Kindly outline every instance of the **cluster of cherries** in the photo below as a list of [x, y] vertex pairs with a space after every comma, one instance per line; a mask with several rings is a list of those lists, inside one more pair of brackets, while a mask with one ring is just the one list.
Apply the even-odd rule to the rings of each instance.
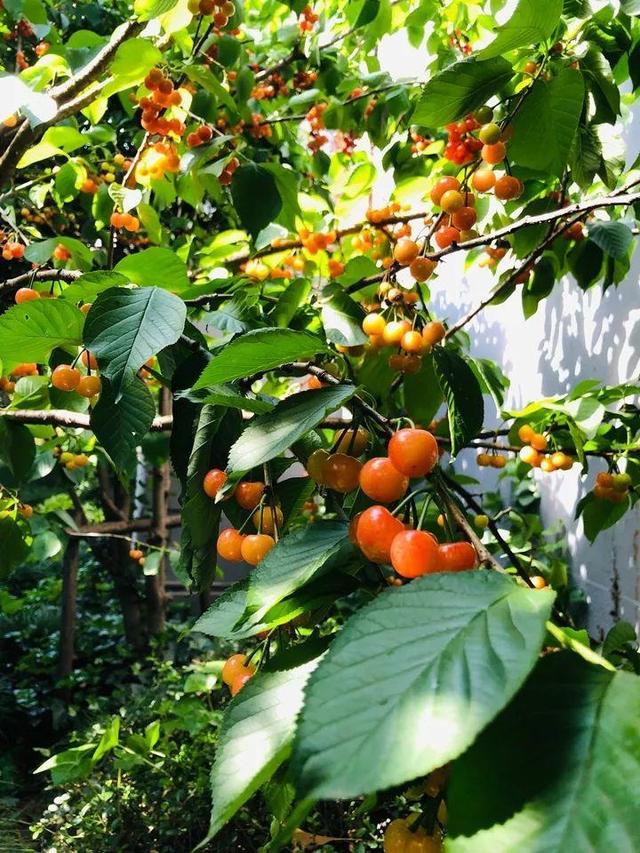
[[439, 853], [442, 849], [442, 841], [440, 835], [429, 835], [424, 827], [415, 825], [420, 816], [416, 814], [408, 818], [399, 818], [392, 821], [387, 827], [384, 834], [383, 845], [383, 853]]
[[156, 180], [160, 180], [167, 172], [174, 173], [179, 170], [180, 162], [180, 158], [174, 146], [169, 142], [158, 141], [151, 146], [145, 149], [136, 168], [136, 178], [140, 183], [144, 183], [147, 179]]
[[10, 395], [15, 389], [16, 381], [25, 376], [38, 376], [38, 366], [34, 363], [20, 363], [12, 368], [8, 377], [0, 377], [0, 390]]
[[264, 117], [258, 113], [252, 113], [250, 125], [248, 127], [248, 131], [252, 138], [257, 141], [261, 139], [271, 138], [272, 134], [272, 129], [270, 125], [264, 121]]
[[231, 184], [235, 172], [240, 164], [237, 157], [231, 157], [224, 167], [219, 177], [219, 181], [222, 186], [227, 186]]
[[624, 503], [627, 499], [632, 482], [630, 475], [626, 473], [621, 473], [599, 472], [596, 477], [596, 482], [593, 489], [593, 495], [598, 499], [614, 503]]
[[73, 470], [86, 467], [89, 463], [89, 457], [84, 453], [74, 453], [63, 449], [57, 446], [53, 451], [53, 455], [57, 458], [58, 462], [67, 470]]
[[519, 428], [518, 436], [524, 445], [519, 452], [519, 456], [522, 461], [545, 472], [549, 473], [559, 470], [570, 470], [574, 462], [573, 458], [562, 451], [558, 451], [548, 454], [544, 454], [548, 447], [548, 440], [546, 436], [537, 432], [530, 425], [526, 424]]
[[476, 458], [476, 461], [479, 467], [493, 467], [499, 469], [504, 468], [507, 462], [507, 458], [505, 455], [493, 452], [489, 454], [490, 453], [479, 452]]
[[140, 227], [140, 221], [137, 217], [129, 213], [123, 213], [113, 212], [110, 218], [110, 225], [116, 229], [124, 229], [130, 232], [137, 232]]
[[144, 97], [140, 99], [139, 104], [142, 109], [141, 122], [142, 127], [150, 133], [166, 136], [172, 133], [180, 138], [184, 132], [184, 124], [178, 119], [167, 119], [159, 115], [164, 109], [181, 104], [182, 97], [179, 91], [175, 90], [172, 80], [165, 76], [159, 68], [153, 68], [144, 80], [144, 84], [151, 93], [151, 98]]
[[449, 136], [444, 151], [444, 158], [459, 165], [465, 165], [474, 160], [478, 152], [482, 147], [482, 142], [471, 133], [479, 128], [480, 124], [473, 115], [469, 115], [463, 120], [444, 126]]
[[[101, 378], [93, 373], [89, 372], [84, 376], [76, 366], [68, 364], [60, 364], [53, 369], [51, 376], [51, 383], [54, 388], [66, 392], [74, 392], [83, 397], [91, 399], [101, 391]], [[82, 363], [88, 371], [97, 370], [97, 363], [94, 356], [86, 350], [82, 351], [81, 358]]]
[[326, 250], [329, 246], [335, 242], [337, 238], [337, 234], [335, 229], [325, 233], [321, 232], [312, 232], [305, 228], [300, 228], [299, 233], [300, 241], [302, 245], [311, 255], [315, 255], [321, 250]]
[[135, 562], [137, 562], [140, 566], [144, 566], [145, 561], [144, 552], [138, 547], [132, 547], [129, 551], [129, 558]]
[[197, 147], [210, 141], [213, 136], [213, 130], [209, 125], [203, 124], [187, 135], [186, 141], [188, 146], [192, 148]]
[[13, 240], [6, 240], [2, 247], [2, 258], [7, 261], [20, 259], [24, 256], [25, 248], [23, 244]]
[[311, 139], [308, 146], [310, 151], [314, 153], [318, 151], [328, 140], [328, 136], [322, 131], [325, 129], [324, 114], [328, 105], [325, 103], [320, 103], [311, 107], [306, 115], [306, 119], [310, 126]]
[[302, 10], [299, 16], [298, 25], [300, 32], [309, 32], [313, 30], [315, 24], [319, 19], [319, 15], [315, 13], [310, 5], [306, 5]]
[[379, 208], [369, 208], [366, 213], [366, 217], [369, 222], [374, 225], [384, 223], [400, 211], [402, 206], [397, 202], [391, 202], [388, 204]]
[[251, 97], [256, 100], [265, 100], [274, 98], [278, 96], [287, 96], [289, 93], [289, 89], [283, 76], [277, 72], [272, 72], [265, 80], [254, 86], [251, 92]]
[[221, 29], [227, 26], [229, 19], [234, 15], [236, 10], [234, 3], [229, 0], [188, 0], [188, 9], [194, 15], [213, 16], [213, 23], [216, 28]]

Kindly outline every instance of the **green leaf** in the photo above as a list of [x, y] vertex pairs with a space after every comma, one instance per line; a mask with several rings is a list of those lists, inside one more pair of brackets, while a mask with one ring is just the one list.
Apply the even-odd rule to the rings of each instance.
[[208, 389], [209, 392], [202, 402], [206, 404], [219, 405], [226, 407], [230, 407], [252, 412], [258, 414], [262, 414], [272, 410], [274, 408], [274, 404], [261, 399], [246, 397], [239, 393], [235, 392], [227, 386], [223, 385], [219, 385]]
[[620, 112], [620, 91], [614, 80], [610, 65], [599, 50], [592, 44], [580, 60], [580, 67], [583, 72], [587, 86], [593, 96], [596, 106], [596, 113], [592, 120], [594, 124], [604, 122], [614, 124]]
[[95, 743], [86, 743], [53, 756], [35, 769], [34, 774], [51, 770], [51, 780], [54, 785], [64, 785], [86, 778], [89, 774], [94, 764], [93, 755], [96, 745]]
[[0, 413], [0, 459], [6, 463], [13, 477], [17, 483], [24, 482], [28, 477], [35, 459], [36, 451], [34, 439], [30, 431], [25, 425], [8, 421], [2, 418]]
[[292, 759], [298, 797], [347, 798], [398, 785], [425, 774], [459, 756], [516, 693], [538, 657], [555, 593], [526, 589], [499, 573], [483, 570], [425, 576], [399, 589], [387, 590], [351, 617], [310, 679], [306, 691]]
[[288, 756], [295, 730], [296, 719], [302, 705], [304, 686], [318, 661], [311, 661], [299, 667], [279, 672], [259, 673], [251, 679], [232, 702], [225, 716], [220, 730], [219, 743], [211, 773], [213, 804], [210, 826], [206, 841], [214, 836], [220, 829], [257, 790], [265, 783]]
[[305, 278], [295, 278], [287, 287], [285, 291], [279, 296], [277, 304], [269, 316], [271, 322], [280, 327], [287, 327], [300, 307], [307, 302], [311, 293], [311, 284], [309, 280]]
[[550, 295], [555, 284], [556, 276], [555, 266], [549, 257], [543, 256], [535, 266], [533, 276], [522, 286], [522, 302], [525, 319], [528, 319], [536, 313], [540, 301], [541, 301]]
[[113, 78], [100, 93], [102, 97], [106, 97], [140, 83], [151, 69], [162, 62], [162, 52], [149, 41], [143, 38], [134, 38], [124, 41], [118, 48], [110, 68]]
[[600, 532], [613, 526], [621, 519], [629, 508], [629, 501], [616, 503], [596, 498], [591, 491], [580, 504], [585, 536], [592, 544]]
[[97, 295], [105, 290], [114, 287], [120, 287], [128, 284], [128, 279], [124, 276], [113, 271], [96, 271], [86, 273], [78, 277], [75, 282], [65, 287], [61, 294], [61, 298], [68, 300], [70, 302], [77, 302], [81, 301], [89, 303], [93, 302]]
[[229, 456], [229, 470], [233, 472], [246, 471], [281, 454], [294, 443], [324, 420], [326, 416], [342, 406], [352, 397], [356, 389], [350, 385], [339, 385], [301, 392], [293, 395], [278, 403], [273, 411], [252, 420], [232, 447]]
[[137, 372], [149, 358], [178, 340], [183, 330], [186, 318], [186, 305], [177, 296], [157, 288], [112, 288], [101, 293], [93, 304], [86, 318], [84, 330], [84, 343], [97, 359], [103, 377], [109, 380], [115, 400], [119, 400], [124, 388], [134, 380]]
[[106, 754], [119, 744], [120, 719], [118, 716], [114, 716], [103, 733], [100, 741], [92, 757], [94, 762], [100, 760]]
[[84, 316], [76, 307], [64, 300], [38, 300], [13, 306], [0, 317], [0, 361], [6, 369], [23, 362], [45, 363], [53, 349], [57, 347], [75, 347], [81, 345]]
[[447, 402], [447, 410], [451, 441], [451, 453], [453, 457], [481, 430], [484, 418], [484, 403], [479, 381], [464, 358], [448, 347], [434, 347], [433, 352], [433, 361], [435, 373], [442, 392]]
[[563, 0], [535, 0], [535, 4], [529, 0], [520, 0], [511, 18], [504, 24], [497, 28], [496, 38], [487, 47], [480, 51], [479, 56], [483, 59], [502, 56], [507, 52], [519, 47], [537, 45], [550, 37], [559, 23], [562, 12]]
[[[561, 853], [568, 851], [636, 850], [640, 839], [637, 804], [632, 793], [640, 783], [640, 730], [637, 725], [637, 709], [640, 705], [640, 679], [631, 673], [611, 671], [587, 663], [574, 653], [562, 652], [544, 657], [518, 696], [454, 766], [447, 799], [449, 816], [447, 848], [454, 853], [481, 853], [522, 850]], [[544, 730], [544, 746], [539, 740]]]
[[604, 166], [602, 145], [596, 129], [590, 125], [586, 127], [581, 124], [576, 135], [569, 162], [572, 176], [581, 189], [586, 189], [591, 186], [596, 175]]
[[239, 167], [234, 174], [231, 190], [233, 202], [243, 227], [255, 238], [260, 231], [276, 219], [282, 207], [282, 200], [276, 179], [272, 173], [260, 166], [250, 163]]
[[327, 339], [333, 343], [344, 346], [356, 346], [365, 344], [369, 338], [362, 332], [362, 321], [365, 315], [359, 303], [352, 299], [339, 284], [330, 284], [323, 289], [320, 297], [321, 311], [321, 318]]
[[403, 383], [404, 395], [404, 401], [407, 413], [414, 421], [422, 423], [429, 423], [433, 418], [444, 401], [444, 396], [437, 379], [434, 369], [433, 358], [429, 355], [424, 355], [422, 362], [422, 367], [418, 373], [405, 375]]
[[178, 0], [135, 0], [134, 5], [134, 12], [140, 20], [145, 21], [151, 20], [169, 12], [176, 6]]
[[230, 94], [212, 72], [200, 65], [188, 65], [185, 70], [188, 77], [193, 81], [197, 83], [206, 91], [215, 96], [218, 101], [230, 110], [232, 115], [237, 115], [238, 111], [238, 107]]
[[495, 59], [482, 61], [475, 58], [463, 60], [452, 65], [435, 75], [425, 86], [412, 118], [413, 122], [431, 128], [439, 128], [466, 115], [482, 104], [509, 82], [513, 73], [511, 65], [500, 56]]
[[318, 522], [298, 529], [282, 538], [251, 574], [247, 598], [247, 607], [253, 614], [252, 621], [262, 618], [269, 609], [315, 577], [347, 562], [355, 551], [348, 538], [347, 525], [336, 522]]
[[504, 403], [504, 395], [510, 384], [509, 380], [502, 372], [496, 363], [488, 359], [469, 359], [469, 365], [474, 372], [480, 383], [482, 392], [490, 394], [493, 399], [497, 409], [500, 410]]
[[91, 414], [91, 427], [96, 437], [113, 461], [116, 467], [125, 472], [129, 472], [134, 468], [136, 460], [136, 449], [149, 429], [155, 413], [154, 401], [144, 382], [136, 376], [122, 391], [117, 400], [109, 381], [104, 381], [98, 402]]
[[326, 345], [317, 337], [307, 332], [278, 328], [264, 328], [250, 331], [236, 337], [226, 345], [215, 352], [214, 356], [194, 385], [194, 389], [206, 388], [211, 385], [218, 385], [235, 379], [248, 377], [256, 373], [266, 371], [292, 361], [311, 358], [320, 353], [327, 351]]
[[606, 254], [615, 259], [621, 259], [626, 257], [630, 246], [633, 241], [633, 233], [629, 226], [623, 222], [619, 221], [610, 221], [606, 222], [598, 222], [589, 225], [588, 236], [589, 240], [601, 248]]
[[73, 264], [81, 269], [89, 269], [92, 264], [92, 254], [90, 249], [78, 239], [62, 236], [32, 243], [27, 248], [25, 252], [25, 257], [34, 263], [39, 264], [44, 264], [50, 260], [57, 245], [60, 244], [67, 248], [71, 254], [71, 260]]
[[140, 252], [126, 256], [114, 267], [115, 271], [125, 276], [129, 281], [142, 286], [157, 286], [178, 293], [190, 287], [186, 264], [170, 249], [159, 247], [151, 247]]
[[0, 578], [6, 578], [12, 569], [21, 564], [26, 558], [30, 550], [24, 536], [26, 527], [16, 521], [11, 517], [0, 518], [0, 552], [2, 555], [2, 560], [0, 563]]
[[[545, 174], [561, 175], [569, 157], [577, 130], [584, 99], [584, 81], [580, 72], [570, 68], [565, 68], [548, 82], [543, 80], [536, 81], [513, 122], [514, 135], [509, 144], [509, 157], [514, 162]], [[536, 134], [529, 132], [532, 126], [536, 126]]]
[[229, 639], [242, 639], [260, 632], [268, 628], [268, 623], [255, 624], [237, 627], [246, 609], [249, 579], [244, 579], [231, 585], [223, 594], [216, 598], [209, 608], [203, 613], [190, 630], [211, 636]]

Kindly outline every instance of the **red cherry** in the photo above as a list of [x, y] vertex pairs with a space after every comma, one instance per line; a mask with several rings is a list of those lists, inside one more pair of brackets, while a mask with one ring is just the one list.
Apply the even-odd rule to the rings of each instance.
[[382, 503], [389, 503], [403, 497], [408, 487], [409, 479], [395, 467], [390, 459], [386, 457], [374, 457], [366, 462], [360, 473], [360, 486], [366, 495], [375, 501]]
[[395, 537], [404, 530], [404, 526], [400, 520], [391, 514], [386, 507], [377, 505], [368, 508], [361, 513], [358, 519], [355, 533], [359, 547], [368, 559], [378, 563], [390, 564], [390, 550]]
[[407, 530], [400, 533], [394, 538], [390, 552], [391, 562], [396, 572], [403, 577], [414, 578], [424, 574], [433, 573], [441, 570], [442, 560], [437, 542], [434, 536], [428, 532], [419, 530]]
[[390, 440], [388, 446], [388, 455], [395, 468], [403, 474], [409, 477], [423, 476], [429, 473], [437, 463], [439, 454], [437, 442], [431, 433], [425, 430], [407, 428], [396, 431]]
[[473, 546], [468, 542], [457, 542], [445, 544], [440, 546], [440, 557], [443, 571], [461, 571], [473, 569], [477, 563], [477, 554]]
[[265, 484], [262, 482], [243, 481], [238, 484], [234, 491], [234, 497], [241, 508], [248, 510], [254, 510], [259, 504], [265, 489]]
[[208, 497], [214, 498], [226, 482], [227, 476], [225, 472], [219, 469], [211, 469], [205, 476], [203, 482], [203, 488]]

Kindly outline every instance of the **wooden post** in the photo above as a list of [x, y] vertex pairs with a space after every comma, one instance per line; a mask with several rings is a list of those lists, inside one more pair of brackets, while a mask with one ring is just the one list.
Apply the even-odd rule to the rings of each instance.
[[61, 620], [58, 671], [60, 677], [68, 677], [73, 670], [74, 666], [75, 651], [74, 642], [76, 615], [77, 589], [77, 576], [78, 572], [80, 539], [70, 537], [64, 552], [62, 568], [62, 595]]

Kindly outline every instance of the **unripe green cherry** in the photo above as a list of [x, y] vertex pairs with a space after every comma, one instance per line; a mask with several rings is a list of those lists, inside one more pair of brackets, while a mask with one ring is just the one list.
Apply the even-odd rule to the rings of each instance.
[[476, 110], [474, 114], [474, 118], [482, 125], [486, 124], [492, 121], [493, 117], [493, 111], [488, 105], [483, 105]]
[[501, 129], [499, 125], [493, 122], [489, 122], [481, 127], [478, 134], [480, 140], [485, 144], [492, 145], [499, 141], [501, 137]]

